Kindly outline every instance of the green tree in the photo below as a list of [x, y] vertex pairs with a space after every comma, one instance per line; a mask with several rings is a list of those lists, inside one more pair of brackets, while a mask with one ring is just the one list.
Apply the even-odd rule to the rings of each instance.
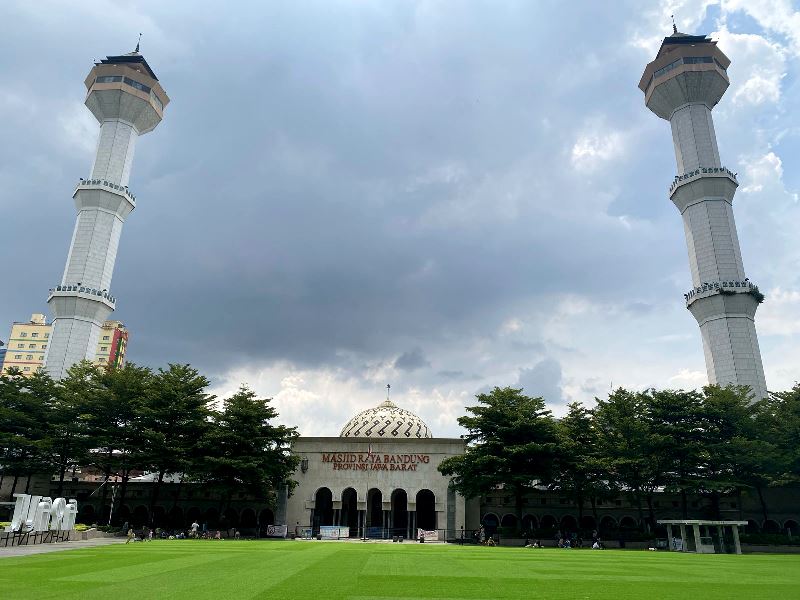
[[604, 467], [610, 475], [612, 485], [621, 490], [635, 502], [638, 509], [640, 521], [644, 521], [642, 503], [645, 498], [650, 504], [653, 495], [664, 481], [665, 459], [655, 453], [651, 428], [647, 415], [647, 402], [644, 394], [631, 392], [620, 388], [609, 394], [608, 399], [597, 399], [597, 405], [594, 411], [599, 448]]
[[467, 447], [464, 455], [446, 458], [439, 466], [439, 471], [444, 475], [452, 477], [452, 484], [457, 492], [468, 498], [487, 493], [501, 486], [513, 494], [518, 522], [521, 522], [525, 494], [538, 484], [545, 485], [551, 482], [554, 474], [558, 441], [555, 421], [542, 398], [534, 398], [524, 395], [521, 389], [496, 387], [490, 392], [477, 395], [478, 405], [465, 408], [470, 415], [460, 417], [457, 422], [468, 431], [465, 437]]
[[[120, 479], [119, 493], [116, 497], [114, 506], [122, 506], [126, 496], [128, 483], [132, 471], [142, 469], [146, 463], [145, 451], [147, 442], [143, 417], [147, 399], [152, 387], [153, 375], [149, 368], [139, 367], [132, 363], [128, 363], [121, 367], [95, 368], [91, 376], [94, 389], [87, 406], [88, 416], [87, 422], [93, 448], [90, 457], [90, 462], [104, 474], [101, 499], [101, 519], [107, 503], [108, 487], [107, 482], [114, 476]], [[84, 364], [87, 369], [91, 366]], [[109, 510], [113, 512], [113, 505]]]
[[93, 394], [95, 368], [85, 363], [79, 363], [70, 368], [65, 378], [56, 384], [55, 391], [48, 409], [47, 419], [48, 429], [46, 438], [48, 455], [58, 479], [57, 496], [63, 495], [66, 473], [71, 469], [85, 465], [89, 462], [88, 455], [91, 445], [91, 439], [88, 434], [88, 400]]
[[761, 423], [761, 429], [768, 438], [773, 440], [780, 454], [781, 472], [778, 478], [778, 483], [788, 484], [800, 482], [800, 383], [796, 383], [791, 390], [772, 394], [767, 407], [767, 421]]
[[20, 477], [26, 477], [26, 492], [29, 486], [32, 475], [48, 471], [48, 461], [45, 453], [47, 425], [46, 395], [52, 392], [52, 381], [45, 374], [38, 372], [28, 378], [18, 369], [12, 369], [0, 377], [0, 463], [3, 469], [3, 476], [10, 475], [14, 477], [8, 500], [12, 500]]
[[299, 458], [291, 453], [291, 444], [297, 436], [296, 428], [270, 423], [279, 416], [276, 410], [270, 403], [271, 399], [259, 399], [253, 391], [244, 386], [232, 396], [224, 400], [222, 409], [213, 412], [212, 424], [203, 440], [205, 454], [203, 462], [195, 465], [201, 473], [194, 472], [208, 483], [220, 488], [220, 514], [228, 509], [234, 491], [245, 491], [275, 501], [270, 492], [286, 484], [291, 491], [297, 483], [290, 479], [297, 467]]
[[182, 474], [192, 470], [193, 461], [201, 460], [200, 441], [207, 434], [210, 423], [211, 412], [209, 404], [214, 398], [205, 391], [210, 382], [195, 369], [187, 365], [169, 364], [166, 370], [160, 368], [155, 375], [144, 407], [143, 420], [144, 433], [147, 441], [144, 458], [147, 468], [153, 472], [154, 482], [150, 505], [151, 525], [154, 525], [154, 509], [158, 501], [164, 478], [167, 474]]
[[578, 402], [569, 403], [567, 415], [557, 421], [558, 449], [557, 471], [551, 488], [572, 499], [578, 508], [578, 519], [579, 525], [583, 520], [585, 500], [590, 500], [593, 515], [596, 523], [598, 518], [596, 506], [598, 500], [612, 497], [616, 492], [609, 485], [610, 478], [599, 450], [599, 441], [592, 412]]
[[[700, 484], [699, 477], [704, 447], [708, 442], [704, 429], [703, 410], [703, 396], [699, 392], [679, 390], [658, 390], [650, 389], [640, 394], [643, 401], [646, 421], [649, 428], [646, 450], [656, 472], [652, 473], [655, 483], [670, 491], [678, 491], [681, 496], [683, 517], [688, 519], [688, 494], [698, 491]], [[648, 494], [647, 498], [651, 525], [656, 521], [652, 503], [652, 494]]]

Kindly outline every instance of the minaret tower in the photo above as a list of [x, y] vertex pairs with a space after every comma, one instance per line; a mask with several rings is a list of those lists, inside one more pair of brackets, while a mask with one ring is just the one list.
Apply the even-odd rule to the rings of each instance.
[[688, 251], [693, 288], [684, 296], [688, 308], [700, 325], [709, 383], [723, 385], [749, 385], [756, 399], [765, 398], [767, 391], [754, 320], [756, 309], [763, 298], [758, 289], [745, 275], [731, 204], [738, 185], [736, 174], [721, 165], [711, 110], [719, 102], [729, 85], [727, 71], [730, 61], [709, 37], [681, 34], [674, 28], [673, 36], [665, 38], [656, 57], [645, 69], [639, 87], [645, 95], [646, 106], [658, 116], [670, 122], [678, 172], [669, 189], [670, 198], [682, 215]]
[[93, 358], [102, 324], [114, 309], [115, 299], [110, 290], [117, 250], [124, 220], [135, 207], [135, 196], [127, 189], [137, 137], [154, 129], [162, 120], [164, 107], [170, 101], [155, 75], [136, 46], [136, 51], [122, 56], [110, 56], [95, 64], [84, 82], [88, 91], [85, 104], [100, 123], [100, 135], [90, 177], [79, 181], [73, 197], [78, 215], [61, 284], [50, 290], [48, 301], [55, 321], [45, 361], [45, 368], [54, 378], [62, 378], [70, 367], [80, 360]]

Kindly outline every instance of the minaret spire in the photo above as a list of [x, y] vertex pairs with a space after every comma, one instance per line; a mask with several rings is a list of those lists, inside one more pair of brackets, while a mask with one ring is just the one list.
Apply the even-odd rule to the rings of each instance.
[[[673, 27], [673, 33], [676, 34], [678, 33], [677, 27], [675, 21], [674, 15], [671, 15]], [[138, 45], [137, 47], [137, 52], [138, 50]]]
[[135, 51], [135, 53], [139, 53], [140, 51], [140, 42], [141, 40], [142, 34], [140, 31]]

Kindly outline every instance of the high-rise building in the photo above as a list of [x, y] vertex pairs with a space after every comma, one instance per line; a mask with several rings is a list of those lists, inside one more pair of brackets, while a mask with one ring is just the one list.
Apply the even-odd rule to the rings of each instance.
[[693, 287], [684, 295], [687, 307], [698, 322], [701, 332], [709, 382], [722, 385], [733, 384], [749, 386], [757, 399], [764, 398], [767, 390], [754, 320], [755, 312], [763, 296], [745, 274], [734, 218], [732, 203], [738, 183], [735, 173], [723, 166], [719, 154], [711, 111], [729, 87], [727, 69], [731, 62], [709, 37], [680, 34], [675, 27], [673, 35], [665, 38], [655, 59], [647, 65], [638, 86], [645, 95], [646, 106], [658, 116], [670, 122], [678, 172], [669, 189], [669, 197], [682, 214]]
[[103, 325], [100, 334], [94, 361], [97, 365], [106, 366], [121, 367], [124, 363], [125, 354], [127, 347], [128, 335], [128, 331], [122, 322], [118, 321], [106, 321]]
[[92, 171], [88, 179], [81, 179], [73, 196], [78, 214], [64, 273], [60, 284], [50, 290], [48, 301], [54, 318], [52, 338], [46, 358], [46, 369], [55, 378], [62, 378], [70, 366], [83, 359], [95, 360], [103, 324], [115, 307], [115, 299], [111, 292], [111, 282], [119, 240], [125, 219], [135, 207], [135, 198], [128, 186], [137, 137], [152, 130], [161, 122], [169, 98], [137, 47], [135, 52], [120, 56], [110, 56], [95, 64], [84, 82], [88, 91], [85, 103], [100, 124], [100, 133]]
[[45, 314], [36, 313], [31, 315], [30, 322], [13, 322], [6, 350], [6, 355], [2, 365], [2, 373], [7, 373], [11, 368], [16, 367], [26, 375], [31, 375], [44, 366], [44, 359], [51, 337], [52, 325], [46, 322]]
[[7, 349], [6, 350], [5, 344], [6, 343], [1, 340], [0, 341], [0, 373], [2, 372], [3, 362], [4, 362]]

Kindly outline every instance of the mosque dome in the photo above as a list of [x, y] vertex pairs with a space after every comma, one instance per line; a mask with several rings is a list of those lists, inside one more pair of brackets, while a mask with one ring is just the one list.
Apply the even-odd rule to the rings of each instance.
[[394, 439], [433, 438], [430, 430], [420, 417], [409, 411], [398, 407], [390, 401], [386, 400], [376, 407], [367, 409], [359, 413], [349, 420], [341, 430], [340, 437]]

